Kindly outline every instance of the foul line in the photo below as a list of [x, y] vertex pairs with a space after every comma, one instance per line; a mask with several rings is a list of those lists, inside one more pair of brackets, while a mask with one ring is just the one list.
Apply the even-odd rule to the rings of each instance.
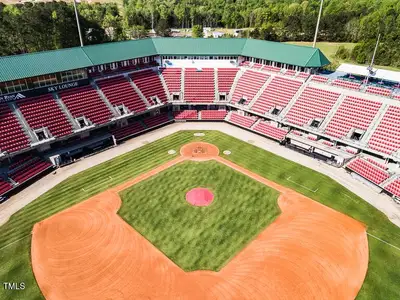
[[315, 193], [318, 191], [318, 187], [316, 190], [312, 190], [309, 188], [293, 181], [289, 179], [292, 177], [290, 176], [285, 180], [289, 180], [288, 181], [293, 183], [306, 189], [314, 193]]
[[21, 240], [26, 238], [27, 237], [31, 235], [32, 234], [29, 234], [21, 238], [6, 245], [1, 248], [0, 247], [0, 251], [17, 242]]
[[367, 232], [367, 236], [368, 235], [388, 245], [400, 251], [400, 248], [389, 243], [371, 234]]

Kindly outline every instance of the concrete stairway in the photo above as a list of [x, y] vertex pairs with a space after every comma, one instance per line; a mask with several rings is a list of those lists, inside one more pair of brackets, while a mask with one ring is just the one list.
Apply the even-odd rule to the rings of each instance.
[[16, 117], [23, 130], [25, 133], [29, 138], [32, 144], [39, 142], [34, 132], [30, 127], [24, 117], [20, 110], [17, 106], [15, 102], [9, 102], [8, 104], [13, 113]]
[[91, 84], [94, 89], [95, 89], [102, 100], [107, 106], [112, 113], [114, 117], [118, 117], [119, 115], [113, 106], [109, 101], [103, 92], [96, 83], [95, 81], [92, 81]]

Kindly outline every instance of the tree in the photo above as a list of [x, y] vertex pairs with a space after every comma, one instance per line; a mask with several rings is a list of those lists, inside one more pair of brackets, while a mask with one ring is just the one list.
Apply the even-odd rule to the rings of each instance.
[[348, 60], [349, 59], [351, 54], [349, 50], [345, 47], [340, 45], [335, 54], [335, 56], [336, 58], [344, 60]]
[[199, 38], [204, 37], [203, 28], [201, 25], [194, 25], [192, 28], [192, 37], [197, 38]]
[[171, 36], [171, 30], [168, 25], [167, 21], [165, 19], [161, 19], [158, 23], [155, 29], [156, 34], [159, 36], [163, 37], [167, 37]]
[[129, 29], [131, 38], [138, 39], [147, 37], [148, 33], [148, 29], [147, 31], [144, 26], [140, 25], [133, 25], [130, 30]]

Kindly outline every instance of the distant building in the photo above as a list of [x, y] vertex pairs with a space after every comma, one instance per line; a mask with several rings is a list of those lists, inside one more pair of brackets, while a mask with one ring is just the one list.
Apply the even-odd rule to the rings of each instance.
[[221, 37], [225, 35], [223, 34], [225, 33], [216, 31], [212, 33], [213, 37], [216, 38], [220, 38]]

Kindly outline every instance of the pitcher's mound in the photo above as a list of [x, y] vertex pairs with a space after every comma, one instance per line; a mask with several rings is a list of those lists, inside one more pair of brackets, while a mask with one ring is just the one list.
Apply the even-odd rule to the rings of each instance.
[[191, 190], [186, 194], [186, 201], [190, 203], [191, 205], [196, 206], [207, 206], [211, 204], [214, 198], [214, 196], [212, 192], [205, 188], [195, 188]]

